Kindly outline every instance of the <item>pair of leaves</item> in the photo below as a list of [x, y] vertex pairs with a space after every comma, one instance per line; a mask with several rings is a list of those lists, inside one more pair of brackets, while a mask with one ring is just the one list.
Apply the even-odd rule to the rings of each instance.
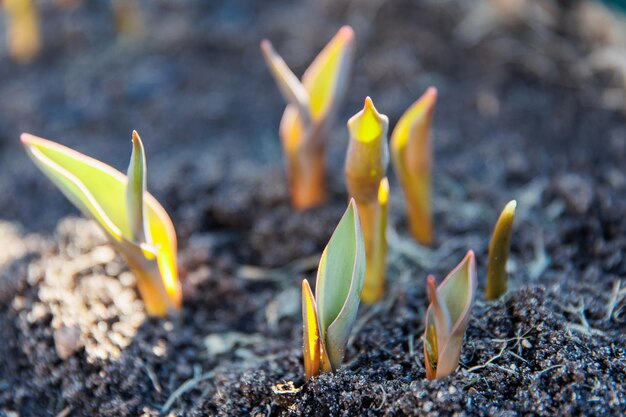
[[[271, 71], [288, 106], [283, 117], [283, 122], [286, 130], [292, 131], [291, 124], [298, 123], [304, 126], [322, 121], [327, 117], [345, 91], [347, 78], [351, 65], [354, 41], [354, 31], [348, 26], [343, 26], [319, 54], [305, 72], [300, 82], [281, 57], [274, 50], [270, 41], [266, 39], [261, 42], [261, 49], [267, 64]], [[300, 138], [291, 138], [295, 142]], [[289, 122], [285, 123], [287, 117]]]
[[305, 72], [301, 81], [294, 75], [281, 57], [277, 54], [268, 40], [261, 41], [261, 49], [268, 66], [288, 104], [282, 116], [279, 132], [287, 161], [287, 169], [292, 205], [298, 209], [306, 209], [321, 204], [325, 198], [325, 159], [326, 129], [341, 97], [345, 91], [352, 60], [354, 41], [354, 34], [350, 26], [343, 26], [324, 48]]
[[302, 287], [304, 353], [305, 371], [307, 379], [319, 373], [338, 369], [341, 364], [350, 332], [356, 318], [365, 274], [365, 252], [358, 211], [353, 198], [323, 252], [318, 268], [315, 297], [312, 292], [307, 280], [303, 280]]
[[431, 302], [426, 313], [424, 343], [425, 366], [428, 379], [438, 379], [448, 376], [457, 368], [464, 335], [467, 328], [476, 292], [477, 283], [475, 257], [473, 251], [470, 250], [462, 261], [444, 280], [437, 288], [432, 274], [427, 279], [429, 298]]
[[177, 243], [174, 227], [168, 215], [156, 199], [145, 191], [145, 157], [142, 144], [138, 134], [133, 132], [133, 151], [128, 177], [108, 165], [57, 143], [28, 134], [22, 134], [21, 140], [29, 156], [42, 171], [84, 215], [93, 219], [102, 227], [116, 248], [126, 259], [138, 280], [138, 285], [148, 312], [153, 315], [165, 315], [170, 308], [181, 308], [182, 294], [177, 272], [176, 257]]
[[430, 134], [432, 118], [437, 97], [437, 90], [431, 86], [403, 115], [399, 120], [391, 136], [391, 153], [393, 166], [403, 188], [407, 204], [408, 218], [412, 234], [417, 241], [423, 244], [431, 244], [433, 239], [431, 204], [431, 183], [432, 155]]

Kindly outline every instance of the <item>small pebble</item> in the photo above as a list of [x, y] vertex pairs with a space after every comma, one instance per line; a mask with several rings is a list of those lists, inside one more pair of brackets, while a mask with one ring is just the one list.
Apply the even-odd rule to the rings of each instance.
[[65, 360], [71, 356], [82, 347], [80, 339], [81, 333], [79, 326], [71, 326], [69, 327], [62, 327], [54, 331], [54, 342], [57, 355], [60, 359]]

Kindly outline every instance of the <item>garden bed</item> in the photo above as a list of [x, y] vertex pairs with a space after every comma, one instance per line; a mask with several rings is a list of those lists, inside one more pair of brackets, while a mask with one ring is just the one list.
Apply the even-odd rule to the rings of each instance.
[[[465, 14], [456, 2], [364, 2], [361, 8], [349, 2], [294, 5], [287, 2], [142, 2], [149, 29], [143, 40], [118, 39], [105, 5], [84, 5], [68, 10], [45, 3], [41, 14], [48, 47], [31, 66], [3, 63], [0, 71], [0, 416], [275, 415], [620, 415], [626, 411], [626, 219], [626, 135], [623, 112], [606, 108], [603, 77], [581, 74], [568, 59], [584, 59], [589, 45], [564, 30], [572, 5], [557, 10], [555, 25], [532, 30], [523, 24], [505, 29], [497, 27], [485, 38], [469, 44], [456, 29]], [[299, 283], [302, 277], [313, 278], [319, 256], [347, 203], [342, 167], [347, 139], [344, 123], [369, 94], [393, 125], [403, 111], [431, 84], [440, 89], [433, 130], [435, 157], [434, 184], [435, 242], [431, 249], [417, 245], [408, 234], [399, 184], [392, 177], [391, 190], [387, 296], [377, 306], [362, 306], [341, 370], [304, 381]], [[132, 275], [94, 224], [82, 218], [29, 162], [17, 139], [24, 130], [59, 141], [124, 170], [133, 128], [141, 133], [146, 145], [150, 191], [163, 203], [176, 225], [180, 244], [179, 259], [185, 302], [181, 314], [164, 319], [147, 318]], [[298, 73], [343, 23], [352, 23], [357, 35], [356, 60], [348, 94], [333, 132], [328, 162], [330, 197], [326, 206], [296, 213], [290, 207], [276, 127], [284, 105], [258, 51], [258, 41], [267, 36]], [[476, 251], [480, 298], [473, 311], [456, 374], [439, 381], [426, 381], [421, 336], [427, 303], [425, 276], [431, 272], [440, 279], [461, 260], [468, 248]], [[519, 202], [511, 249], [509, 294], [495, 303], [483, 302], [488, 242], [500, 209], [513, 197]], [[555, 44], [570, 55], [549, 54]], [[505, 45], [522, 52], [514, 57]]]

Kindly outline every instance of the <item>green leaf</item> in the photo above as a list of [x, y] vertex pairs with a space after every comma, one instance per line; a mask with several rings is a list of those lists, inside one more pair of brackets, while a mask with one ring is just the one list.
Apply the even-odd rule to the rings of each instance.
[[475, 296], [477, 284], [475, 258], [473, 251], [469, 251], [462, 261], [444, 280], [436, 290], [436, 299], [429, 305], [426, 315], [424, 352], [425, 356], [427, 375], [428, 379], [442, 378], [451, 374], [457, 368], [464, 335], [467, 328]]
[[[145, 220], [151, 241], [147, 242], [134, 241], [130, 228], [130, 223], [125, 202], [127, 185], [127, 178], [124, 174], [101, 162], [57, 143], [28, 134], [22, 134], [21, 140], [29, 156], [42, 171], [83, 214], [93, 219], [105, 230], [116, 247], [126, 259], [138, 278], [139, 287], [149, 313], [156, 315], [165, 315], [170, 305], [180, 309], [182, 295], [177, 273], [176, 256], [177, 241], [173, 224], [162, 206], [147, 192], [143, 194]], [[165, 300], [160, 294], [166, 294]]]
[[333, 369], [337, 369], [342, 362], [348, 338], [357, 314], [365, 273], [365, 252], [358, 211], [354, 199], [352, 199], [323, 253], [320, 261], [316, 284], [316, 297], [318, 316], [322, 337], [325, 341], [328, 354]]
[[288, 103], [297, 107], [303, 123], [308, 124], [311, 118], [310, 116], [309, 97], [308, 93], [302, 84], [289, 68], [280, 55], [274, 49], [270, 41], [266, 39], [261, 42], [261, 49], [267, 65], [272, 73], [282, 95]]
[[146, 227], [145, 216], [145, 207], [143, 197], [146, 191], [146, 160], [143, 144], [137, 132], [133, 131], [132, 138], [133, 148], [127, 176], [128, 182], [126, 189], [126, 201], [130, 236], [129, 241], [150, 243], [149, 232]]
[[319, 54], [305, 72], [302, 78], [302, 82], [309, 95], [309, 103], [313, 120], [323, 120], [334, 108], [338, 99], [342, 96], [345, 91], [352, 60], [354, 44], [354, 30], [349, 26], [343, 26]]
[[490, 243], [489, 250], [487, 276], [486, 300], [495, 300], [501, 297], [507, 291], [508, 279], [506, 271], [506, 266], [509, 255], [515, 212], [517, 204], [515, 200], [511, 200], [505, 207], [501, 213], [495, 226]]

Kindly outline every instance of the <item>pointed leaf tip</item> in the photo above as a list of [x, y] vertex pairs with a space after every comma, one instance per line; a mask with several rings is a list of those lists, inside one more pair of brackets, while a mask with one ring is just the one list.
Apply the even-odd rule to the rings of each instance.
[[260, 44], [261, 52], [272, 75], [279, 88], [281, 94], [286, 101], [297, 108], [299, 116], [304, 124], [308, 123], [310, 119], [309, 95], [304, 86], [293, 73], [283, 59], [274, 49], [271, 42], [265, 38]]
[[340, 29], [338, 33], [339, 37], [345, 42], [351, 42], [354, 38], [355, 36], [354, 31], [352, 27], [348, 25], [343, 25]]
[[134, 242], [139, 243], [150, 243], [149, 229], [146, 223], [144, 196], [147, 187], [146, 174], [146, 160], [144, 147], [139, 135], [135, 129], [132, 133], [132, 141], [133, 147], [127, 174], [126, 197], [126, 206], [128, 221], [128, 229], [130, 233], [129, 239]]
[[364, 101], [364, 105], [363, 109], [354, 115], [348, 122], [348, 126], [351, 136], [357, 140], [364, 143], [369, 143], [377, 140], [381, 140], [386, 133], [388, 125], [388, 120], [387, 116], [380, 114], [377, 110], [371, 98], [368, 96]]
[[305, 375], [307, 380], [313, 376], [319, 374], [320, 368], [321, 351], [320, 347], [321, 341], [317, 316], [317, 310], [314, 297], [307, 279], [302, 279], [302, 303], [303, 325], [303, 347]]
[[504, 212], [510, 215], [513, 215], [515, 212], [517, 205], [517, 204], [516, 200], [512, 200], [505, 206], [504, 211]]
[[347, 78], [352, 64], [352, 54], [354, 42], [354, 31], [348, 26], [343, 26], [322, 50], [307, 69], [302, 78], [302, 83], [309, 93], [311, 114], [314, 121], [322, 121], [334, 109], [337, 102], [343, 95], [345, 91]]

